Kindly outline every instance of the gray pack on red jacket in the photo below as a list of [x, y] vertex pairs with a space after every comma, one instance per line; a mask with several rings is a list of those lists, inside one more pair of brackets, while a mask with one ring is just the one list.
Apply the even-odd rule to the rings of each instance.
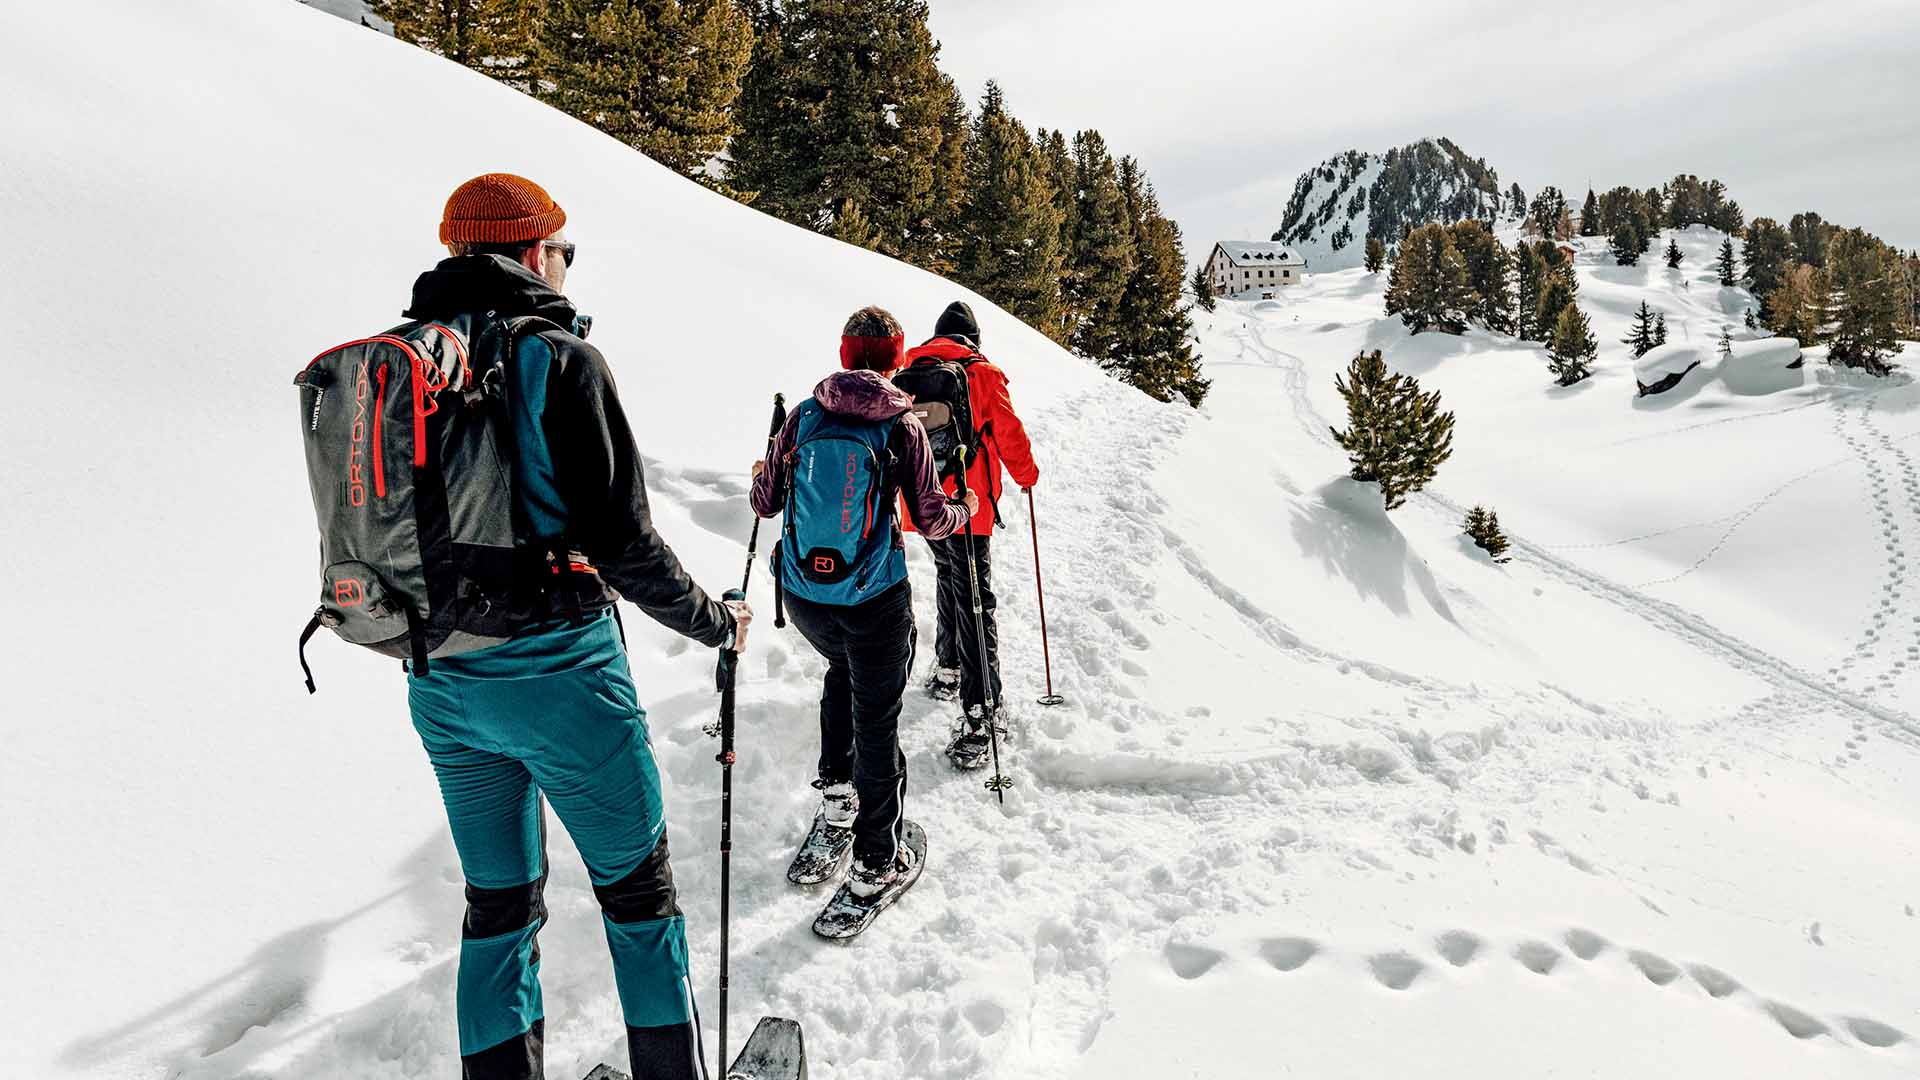
[[505, 367], [513, 338], [528, 329], [553, 329], [547, 320], [527, 318], [508, 322], [462, 317], [440, 322], [414, 322], [336, 347], [313, 359], [298, 375], [301, 430], [320, 541], [320, 606], [299, 638], [308, 692], [315, 690], [303, 647], [321, 625], [344, 640], [410, 662], [413, 673], [424, 676], [431, 658], [455, 655], [502, 642], [548, 610], [548, 596], [535, 575], [570, 571], [565, 552], [529, 552], [516, 544], [510, 424], [505, 413]]

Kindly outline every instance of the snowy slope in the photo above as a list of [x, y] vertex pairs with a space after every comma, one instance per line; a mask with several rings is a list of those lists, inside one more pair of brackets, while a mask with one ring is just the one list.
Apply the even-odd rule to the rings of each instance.
[[1298, 248], [1316, 273], [1362, 266], [1366, 239], [1373, 235], [1394, 249], [1408, 228], [1434, 221], [1450, 222], [1471, 217], [1494, 221], [1519, 215], [1520, 209], [1504, 205], [1496, 175], [1468, 157], [1448, 139], [1425, 139], [1378, 154], [1353, 150], [1330, 158], [1299, 176], [1280, 225], [1271, 238]]
[[[1223, 306], [1201, 333], [1216, 391], [1201, 414], [1132, 395], [984, 304], [985, 335], [1042, 447], [1041, 524], [1060, 711], [1017, 710], [1005, 809], [940, 761], [945, 711], [914, 697], [903, 720], [912, 812], [933, 838], [928, 877], [855, 948], [823, 948], [806, 929], [822, 897], [787, 887], [781, 872], [806, 820], [819, 664], [791, 634], [758, 633], [743, 685], [736, 799], [734, 1023], [768, 1010], [802, 1019], [818, 1078], [1141, 1076], [1621, 1075], [1902, 1076], [1920, 1069], [1918, 745], [1900, 535], [1917, 529], [1911, 385], [1853, 386], [1813, 368], [1794, 389], [1736, 396], [1715, 383], [1665, 405], [1638, 405], [1617, 347], [1587, 390], [1552, 392], [1536, 350], [1486, 336], [1414, 339], [1381, 318], [1378, 278], [1320, 274], [1280, 302]], [[0, 650], [11, 707], [0, 721], [0, 880], [21, 954], [51, 959], [1, 987], [0, 1075], [283, 1079], [451, 1075], [459, 873], [393, 664], [319, 644], [320, 697], [302, 693], [291, 653], [316, 570], [288, 380], [316, 350], [394, 319], [452, 184], [492, 167], [540, 176], [568, 208], [581, 255], [570, 283], [614, 364], [645, 453], [662, 529], [704, 582], [726, 582], [743, 557], [745, 472], [774, 389], [800, 396], [827, 367], [846, 311], [878, 301], [920, 328], [959, 291], [922, 272], [780, 224], [708, 193], [517, 94], [402, 45], [290, 3], [87, 1], [0, 17], [16, 61], [0, 71], [0, 203], [58, 242], [0, 272], [0, 303], [27, 363], [0, 404], [8, 551], [22, 568]], [[711, 657], [628, 619], [636, 674], [666, 779], [673, 849], [709, 1026], [716, 942]], [[1461, 415], [1459, 451], [1437, 487], [1389, 519], [1328, 444], [1332, 374], [1363, 343], [1438, 384]], [[568, 1077], [619, 1051], [619, 1023], [593, 899], [563, 832], [554, 829], [545, 953], [550, 1075]], [[1641, 297], [1669, 289], [1676, 337], [1713, 339], [1744, 298], [1599, 266], [1583, 257], [1583, 298], [1606, 341]], [[1040, 690], [1026, 508], [1013, 504], [998, 555], [1007, 674], [1017, 705]], [[1457, 536], [1459, 502], [1499, 507], [1519, 557], [1495, 567]], [[1683, 236], [1695, 280], [1718, 237]]]

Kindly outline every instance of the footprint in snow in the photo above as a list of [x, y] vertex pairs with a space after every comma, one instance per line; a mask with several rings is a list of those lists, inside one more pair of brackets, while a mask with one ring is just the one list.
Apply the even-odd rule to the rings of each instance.
[[1527, 941], [1516, 947], [1513, 954], [1515, 959], [1530, 971], [1540, 975], [1550, 975], [1559, 963], [1562, 954], [1547, 943], [1538, 941]]
[[1261, 942], [1258, 952], [1263, 959], [1281, 972], [1292, 972], [1301, 968], [1320, 952], [1320, 946], [1315, 942], [1302, 938], [1277, 938]]
[[1408, 989], [1425, 970], [1425, 964], [1403, 951], [1376, 955], [1369, 958], [1369, 966], [1376, 981], [1387, 988], [1398, 991]]
[[1196, 979], [1204, 975], [1225, 959], [1225, 953], [1207, 947], [1184, 944], [1168, 944], [1165, 953], [1169, 965], [1179, 977], [1189, 980]]
[[1453, 967], [1463, 967], [1474, 960], [1485, 945], [1485, 941], [1473, 933], [1463, 930], [1451, 930], [1439, 936], [1435, 943], [1436, 948]]

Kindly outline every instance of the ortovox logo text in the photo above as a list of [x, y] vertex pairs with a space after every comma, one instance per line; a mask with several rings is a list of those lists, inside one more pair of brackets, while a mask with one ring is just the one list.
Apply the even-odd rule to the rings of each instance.
[[368, 374], [368, 363], [363, 362], [355, 373], [353, 381], [354, 397], [354, 408], [347, 459], [347, 487], [349, 505], [356, 508], [365, 506], [367, 499], [365, 472], [366, 444], [368, 432], [368, 397], [370, 389]]
[[366, 601], [364, 583], [357, 579], [339, 579], [334, 582], [334, 602], [341, 607], [355, 607], [361, 605]]
[[830, 575], [835, 572], [837, 564], [834, 559], [828, 556], [814, 556], [813, 561], [813, 568], [816, 574], [825, 575]]
[[851, 532], [854, 508], [857, 495], [857, 455], [849, 449], [846, 457], [845, 468], [845, 483], [843, 489], [843, 503], [841, 525], [843, 533]]

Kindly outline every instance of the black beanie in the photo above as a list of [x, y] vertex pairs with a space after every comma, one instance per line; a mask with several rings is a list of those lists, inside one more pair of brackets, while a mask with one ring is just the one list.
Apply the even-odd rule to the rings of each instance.
[[937, 321], [934, 331], [934, 336], [963, 341], [976, 350], [981, 346], [979, 325], [969, 305], [963, 301], [955, 301], [947, 307]]

